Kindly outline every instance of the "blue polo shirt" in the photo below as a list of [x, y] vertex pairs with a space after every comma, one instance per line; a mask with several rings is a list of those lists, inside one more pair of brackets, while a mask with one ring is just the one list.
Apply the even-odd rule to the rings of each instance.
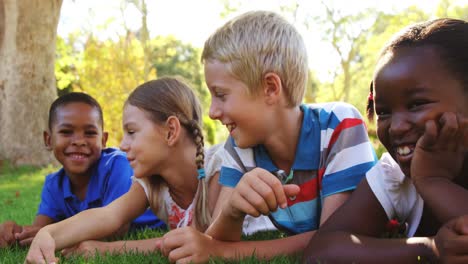
[[[63, 168], [56, 172], [48, 175], [45, 180], [43, 187], [40, 204], [38, 210], [37, 215], [45, 215], [57, 222], [70, 217], [82, 211], [93, 208], [102, 207], [107, 205], [124, 194], [129, 190], [132, 183], [131, 178], [133, 172], [126, 158], [126, 154], [118, 149], [108, 148], [103, 150], [100, 158], [97, 164], [93, 169], [94, 171], [90, 179], [86, 196], [84, 200], [82, 201], [72, 193], [70, 180]], [[160, 220], [148, 209], [146, 212], [134, 220], [131, 225], [131, 229], [150, 228], [162, 228], [166, 225]]]

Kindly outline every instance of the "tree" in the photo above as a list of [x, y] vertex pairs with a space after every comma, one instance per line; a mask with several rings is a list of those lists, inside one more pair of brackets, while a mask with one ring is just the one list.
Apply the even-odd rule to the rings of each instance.
[[1, 63], [0, 76], [0, 156], [11, 161], [15, 165], [27, 164], [34, 165], [43, 165], [48, 163], [52, 160], [51, 155], [46, 150], [43, 144], [42, 133], [47, 127], [48, 107], [56, 96], [54, 69], [56, 32], [62, 0], [0, 0], [0, 59]]

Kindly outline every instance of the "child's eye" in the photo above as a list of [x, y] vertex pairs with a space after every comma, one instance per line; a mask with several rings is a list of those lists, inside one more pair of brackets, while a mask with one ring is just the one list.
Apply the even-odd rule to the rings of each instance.
[[376, 108], [375, 112], [376, 112], [377, 117], [380, 119], [388, 117], [390, 114], [390, 112], [388, 110], [384, 109], [382, 109]]
[[60, 134], [69, 135], [73, 133], [73, 130], [66, 129], [62, 129], [57, 132]]
[[94, 136], [98, 134], [97, 131], [91, 130], [92, 131], [87, 131], [84, 133], [88, 136]]
[[418, 108], [428, 104], [430, 103], [432, 103], [426, 100], [414, 100], [416, 101], [412, 101], [409, 105], [408, 108], [411, 110], [417, 110]]
[[222, 100], [225, 99], [225, 94], [223, 93], [215, 93], [215, 97], [216, 97]]

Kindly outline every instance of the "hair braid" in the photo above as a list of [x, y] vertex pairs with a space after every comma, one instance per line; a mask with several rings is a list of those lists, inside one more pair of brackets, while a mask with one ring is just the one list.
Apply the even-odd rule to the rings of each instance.
[[190, 122], [190, 129], [197, 147], [196, 159], [197, 169], [200, 169], [204, 167], [204, 139], [202, 131], [197, 121], [193, 120], [191, 121]]
[[[208, 202], [207, 183], [205, 177], [199, 179], [196, 202], [195, 207], [195, 220], [196, 228], [203, 231], [207, 228], [211, 221], [211, 215], [207, 206]], [[193, 136], [197, 149], [195, 161], [196, 161], [197, 169], [204, 169], [204, 160], [205, 156], [204, 151], [204, 139], [202, 131], [199, 124], [196, 120], [190, 120], [189, 123], [189, 129]]]

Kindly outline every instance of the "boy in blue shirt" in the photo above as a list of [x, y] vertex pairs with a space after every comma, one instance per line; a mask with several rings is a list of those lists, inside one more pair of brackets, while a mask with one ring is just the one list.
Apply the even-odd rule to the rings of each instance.
[[[49, 224], [61, 221], [87, 209], [105, 206], [129, 190], [133, 173], [124, 152], [111, 148], [104, 148], [109, 134], [103, 131], [103, 116], [101, 107], [95, 99], [85, 93], [71, 93], [60, 97], [53, 102], [49, 111], [48, 131], [44, 131], [44, 141], [48, 150], [53, 151], [55, 158], [63, 167], [58, 171], [47, 176], [43, 188], [40, 203], [35, 221], [31, 226], [20, 226], [10, 220], [0, 226], [0, 246], [8, 246], [17, 242], [21, 245], [29, 245], [39, 229]], [[164, 227], [163, 223], [149, 210], [129, 224], [122, 227], [117, 234], [123, 234], [131, 229]]]

